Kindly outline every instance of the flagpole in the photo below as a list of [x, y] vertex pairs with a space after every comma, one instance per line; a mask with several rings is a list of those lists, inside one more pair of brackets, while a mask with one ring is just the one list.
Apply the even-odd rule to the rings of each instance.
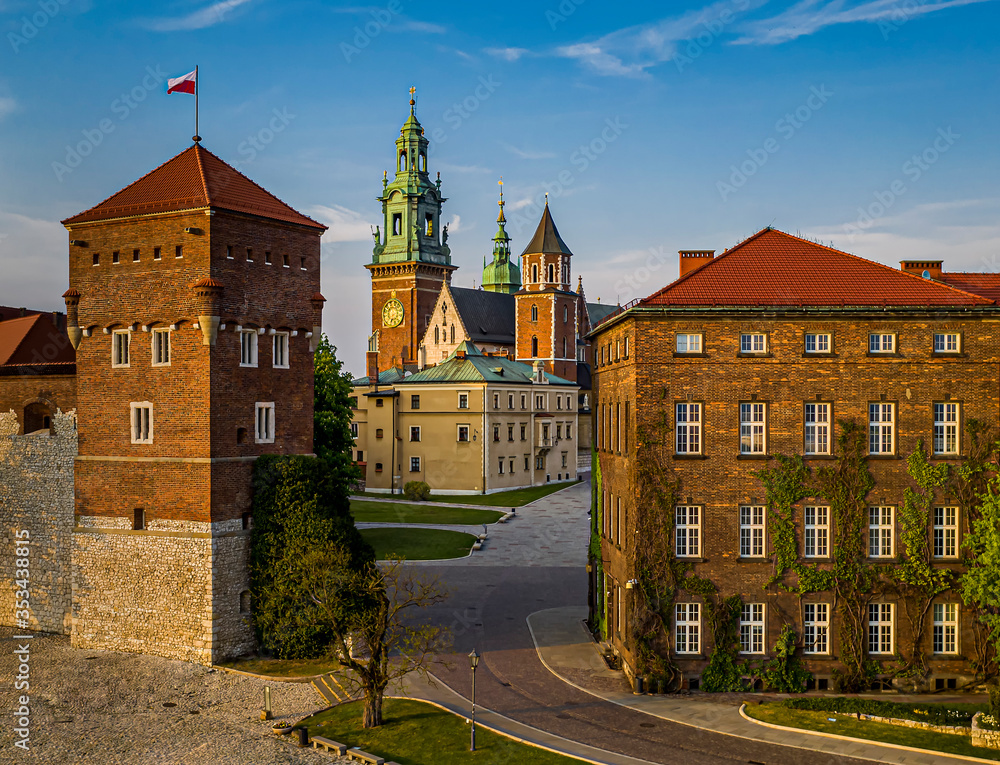
[[200, 142], [201, 138], [199, 134], [199, 68], [196, 64], [195, 77], [195, 86], [196, 106], [195, 119], [196, 125], [195, 134], [193, 138], [194, 142], [196, 143]]

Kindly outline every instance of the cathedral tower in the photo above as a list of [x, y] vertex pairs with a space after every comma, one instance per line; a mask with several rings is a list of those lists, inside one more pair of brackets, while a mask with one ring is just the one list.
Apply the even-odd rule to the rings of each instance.
[[416, 366], [419, 342], [427, 326], [439, 292], [454, 271], [447, 242], [447, 227], [440, 224], [442, 203], [440, 173], [435, 183], [431, 181], [428, 172], [428, 141], [415, 115], [415, 90], [411, 88], [410, 113], [396, 141], [396, 170], [391, 184], [384, 173], [382, 195], [383, 225], [374, 232], [375, 243], [372, 262], [366, 265], [372, 277], [372, 331], [377, 337], [379, 372], [394, 367]]
[[481, 284], [483, 289], [487, 291], [513, 294], [521, 289], [521, 269], [511, 260], [510, 238], [505, 229], [506, 220], [504, 215], [503, 184], [502, 178], [499, 182], [500, 187], [499, 212], [497, 220], [499, 228], [493, 240], [494, 244], [492, 261], [484, 266]]

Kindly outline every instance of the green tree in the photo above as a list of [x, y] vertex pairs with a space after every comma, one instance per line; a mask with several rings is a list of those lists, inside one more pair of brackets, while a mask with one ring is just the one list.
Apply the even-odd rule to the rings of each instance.
[[343, 365], [336, 355], [336, 348], [324, 334], [314, 355], [314, 450], [317, 456], [349, 485], [361, 479], [360, 470], [353, 464], [352, 453], [354, 441], [350, 431], [352, 412], [350, 399], [352, 376], [343, 370]]
[[[972, 605], [977, 609], [979, 619], [987, 630], [994, 657], [1000, 656], [1000, 492], [1000, 479], [993, 478], [981, 498], [978, 517], [972, 519], [972, 533], [965, 538], [969, 553], [967, 571], [960, 579], [960, 592], [965, 603]], [[986, 682], [990, 692], [991, 712], [994, 716], [1000, 714], [1000, 683], [995, 675], [991, 673]]]

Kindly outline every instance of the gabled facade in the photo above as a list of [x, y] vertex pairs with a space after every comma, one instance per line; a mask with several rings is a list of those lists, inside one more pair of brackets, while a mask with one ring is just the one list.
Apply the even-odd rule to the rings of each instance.
[[438, 297], [420, 348], [420, 368], [435, 364], [448, 359], [460, 344], [467, 341], [475, 344], [486, 353], [513, 355], [515, 334], [514, 319], [514, 298], [506, 293], [455, 287], [445, 283]]

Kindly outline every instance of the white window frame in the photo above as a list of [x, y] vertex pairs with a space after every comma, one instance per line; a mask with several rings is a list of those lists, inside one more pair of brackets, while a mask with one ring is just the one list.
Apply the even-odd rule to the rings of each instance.
[[703, 405], [699, 402], [678, 402], [675, 406], [675, 428], [676, 434], [675, 445], [677, 454], [702, 454], [702, 417]]
[[702, 507], [695, 505], [677, 505], [675, 509], [675, 557], [701, 557], [701, 531]]
[[807, 654], [817, 654], [822, 655], [829, 654], [829, 620], [830, 606], [826, 603], [805, 603], [803, 607], [804, 642], [803, 651]]
[[883, 333], [875, 332], [869, 334], [869, 344], [868, 353], [892, 354], [896, 352], [896, 333]]
[[869, 407], [869, 454], [876, 455], [891, 455], [895, 453], [896, 440], [895, 435], [895, 404], [884, 402], [870, 402]]
[[934, 559], [954, 559], [958, 557], [958, 506], [934, 506], [933, 511], [933, 525], [932, 554]]
[[803, 556], [807, 558], [830, 558], [829, 551], [830, 524], [829, 526], [830, 508], [824, 505], [809, 505], [804, 507], [803, 517], [804, 539], [804, 547]]
[[765, 524], [766, 508], [761, 505], [741, 505], [739, 509], [740, 519], [740, 558], [761, 558], [765, 556], [766, 550], [766, 541]]
[[253, 329], [244, 329], [239, 331], [240, 339], [240, 367], [255, 368], [258, 366], [258, 332]]
[[410, 466], [409, 473], [421, 473], [421, 456], [410, 456]]
[[702, 353], [703, 345], [703, 335], [700, 333], [677, 333], [675, 340], [675, 348], [677, 353], [684, 354], [691, 354]]
[[155, 328], [151, 330], [151, 352], [152, 366], [157, 367], [166, 367], [171, 365], [171, 330], [168, 328]]
[[753, 333], [741, 333], [740, 340], [740, 353], [747, 354], [760, 354], [767, 353], [767, 335], [764, 333], [751, 332]]
[[868, 552], [868, 558], [892, 559], [895, 555], [895, 506], [868, 506], [869, 519], [868, 524], [869, 533]]
[[130, 365], [130, 352], [131, 330], [114, 330], [112, 333], [112, 368], [128, 368]]
[[130, 403], [130, 431], [132, 444], [152, 444], [154, 436], [154, 423], [153, 404], [148, 401]]
[[470, 399], [470, 395], [468, 391], [458, 392], [458, 409], [463, 409], [467, 410], [471, 407], [469, 405]]
[[804, 407], [804, 453], [808, 455], [830, 455], [830, 436], [831, 404], [824, 402], [805, 402]]
[[255, 406], [255, 443], [275, 443], [275, 407], [274, 402], [257, 402]]
[[893, 603], [878, 602], [869, 604], [868, 611], [868, 653], [874, 655], [890, 655], [894, 653], [894, 625], [895, 609]]
[[357, 439], [359, 435], [359, 424], [356, 422], [352, 422], [350, 425], [351, 434], [353, 438]]
[[960, 405], [956, 402], [945, 401], [933, 403], [934, 422], [933, 427], [933, 454], [938, 455], [959, 455], [959, 437]]
[[767, 405], [762, 402], [740, 402], [740, 454], [766, 454], [767, 422]]
[[[471, 443], [471, 426], [468, 424], [458, 424], [456, 431], [456, 439], [458, 443]], [[466, 439], [461, 438], [463, 428], [465, 431]]]
[[273, 367], [285, 369], [289, 368], [289, 357], [290, 345], [289, 341], [290, 333], [286, 332], [276, 332], [272, 337], [272, 359]]
[[[409, 442], [421, 442], [421, 426], [410, 426], [410, 433]], [[414, 439], [414, 433], [417, 436]]]
[[805, 353], [813, 355], [831, 354], [832, 342], [832, 337], [830, 333], [805, 333], [804, 346]]
[[675, 603], [675, 619], [674, 642], [675, 654], [700, 654], [701, 618], [701, 603]]
[[760, 655], [765, 653], [765, 603], [744, 603], [741, 608], [739, 624], [740, 654]]
[[933, 623], [933, 636], [932, 649], [934, 654], [943, 655], [956, 655], [958, 651], [958, 627], [959, 611], [957, 603], [934, 603], [932, 615]]
[[933, 340], [933, 351], [937, 354], [954, 354], [961, 353], [961, 333], [935, 333]]

